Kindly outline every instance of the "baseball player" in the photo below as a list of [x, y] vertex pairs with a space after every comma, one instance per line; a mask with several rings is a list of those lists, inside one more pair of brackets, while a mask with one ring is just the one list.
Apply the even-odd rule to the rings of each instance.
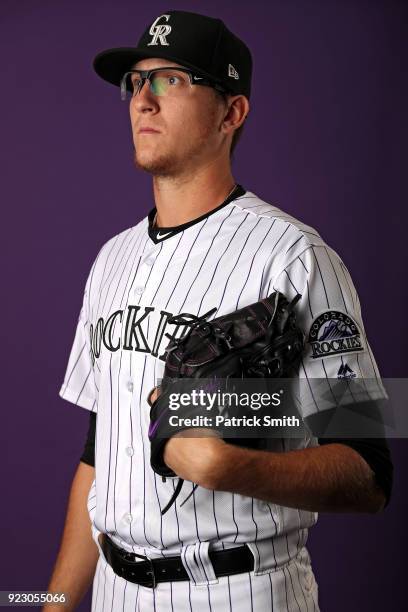
[[[359, 299], [346, 265], [316, 231], [235, 181], [231, 171], [231, 154], [249, 112], [252, 64], [249, 48], [218, 19], [173, 9], [153, 19], [134, 48], [110, 49], [95, 56], [94, 67], [99, 76], [120, 88], [121, 98], [129, 104], [136, 167], [152, 174], [155, 205], [144, 219], [105, 242], [95, 257], [86, 282], [76, 331], [60, 396], [90, 412], [88, 439], [72, 485], [62, 544], [48, 590], [67, 592], [67, 609], [74, 610], [93, 580], [92, 611], [220, 612], [319, 611], [318, 589], [306, 544], [309, 529], [316, 523], [319, 511], [378, 512], [390, 501], [392, 463], [385, 441], [305, 438], [272, 440], [269, 450], [249, 449], [215, 437], [198, 438], [174, 437], [166, 443], [164, 459], [192, 494], [185, 504], [181, 495], [164, 515], [162, 511], [176, 488], [177, 478], [160, 478], [149, 465], [149, 393], [162, 377], [167, 334], [179, 338], [186, 328], [169, 320], [182, 312], [199, 316], [215, 307], [219, 317], [280, 291], [289, 299], [301, 294], [294, 311], [307, 340], [299, 371], [299, 380], [378, 379], [376, 391], [367, 390], [363, 401], [369, 404], [384, 396], [378, 369], [364, 330]], [[320, 411], [312, 396], [304, 404], [304, 415]]]

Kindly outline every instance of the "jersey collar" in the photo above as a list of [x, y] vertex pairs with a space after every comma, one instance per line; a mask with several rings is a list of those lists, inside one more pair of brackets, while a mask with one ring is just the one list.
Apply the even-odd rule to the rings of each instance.
[[205, 219], [225, 206], [235, 199], [245, 194], [247, 190], [238, 183], [233, 191], [226, 200], [225, 200], [218, 206], [197, 218], [177, 226], [163, 227], [152, 227], [153, 220], [156, 213], [156, 207], [151, 209], [148, 214], [148, 233], [151, 240], [156, 244], [162, 242], [166, 239], [169, 238], [195, 224]]

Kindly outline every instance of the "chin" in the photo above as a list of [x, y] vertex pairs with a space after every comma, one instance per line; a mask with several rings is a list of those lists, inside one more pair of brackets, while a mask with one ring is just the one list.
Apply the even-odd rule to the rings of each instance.
[[137, 168], [156, 176], [169, 176], [173, 175], [175, 170], [174, 157], [166, 155], [138, 154], [136, 150], [134, 153], [134, 163]]

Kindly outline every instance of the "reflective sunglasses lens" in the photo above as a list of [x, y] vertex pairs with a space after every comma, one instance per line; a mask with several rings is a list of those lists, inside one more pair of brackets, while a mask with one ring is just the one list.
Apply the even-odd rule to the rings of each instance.
[[152, 73], [150, 78], [151, 84], [151, 89], [154, 94], [158, 96], [169, 96], [176, 97], [186, 95], [190, 90], [191, 83], [188, 74], [174, 69], [170, 69], [168, 70], [161, 70]]
[[[175, 69], [153, 71], [150, 75], [150, 89], [153, 94], [157, 96], [164, 96], [179, 97], [188, 94], [191, 89], [191, 82], [188, 74], [182, 71]], [[141, 87], [142, 78], [136, 70], [125, 74], [121, 82], [121, 96], [122, 100], [129, 100], [138, 94]]]

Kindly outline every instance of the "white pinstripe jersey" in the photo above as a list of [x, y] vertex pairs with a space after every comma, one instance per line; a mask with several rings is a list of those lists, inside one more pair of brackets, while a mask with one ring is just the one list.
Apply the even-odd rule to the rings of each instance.
[[[309, 529], [317, 520], [317, 513], [278, 506], [241, 495], [198, 488], [184, 506], [179, 505], [191, 490], [191, 483], [186, 483], [176, 503], [163, 517], [160, 512], [174, 491], [176, 479], [163, 480], [149, 467], [150, 448], [148, 439], [149, 407], [145, 398], [163, 372], [165, 362], [160, 358], [168, 341], [164, 334], [174, 332], [174, 326], [166, 322], [171, 315], [183, 312], [199, 315], [217, 306], [216, 317], [255, 302], [278, 289], [291, 300], [297, 292], [303, 296], [295, 308], [298, 322], [308, 339], [299, 373], [300, 377], [378, 377], [379, 373], [364, 331], [359, 299], [348, 270], [340, 258], [323, 240], [317, 231], [261, 199], [252, 192], [243, 190], [237, 198], [171, 233], [163, 229], [164, 239], [154, 241], [149, 234], [150, 214], [136, 225], [111, 238], [101, 247], [88, 275], [75, 336], [60, 394], [65, 399], [97, 414], [95, 449], [95, 478], [88, 500], [94, 538], [104, 531], [122, 548], [152, 556], [181, 554], [199, 542], [209, 542], [212, 549], [249, 543], [256, 557], [259, 571], [284, 564], [298, 554], [308, 555], [305, 545]], [[279, 452], [317, 444], [317, 439], [273, 440], [274, 449]], [[307, 410], [319, 409], [309, 402]]]

